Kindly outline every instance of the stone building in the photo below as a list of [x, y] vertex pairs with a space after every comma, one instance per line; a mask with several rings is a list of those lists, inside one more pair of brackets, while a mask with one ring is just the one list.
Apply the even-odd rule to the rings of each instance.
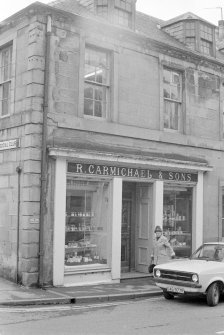
[[216, 43], [216, 27], [190, 12], [165, 22], [136, 11], [136, 0], [58, 0], [46, 5], [36, 2], [2, 22], [0, 28], [0, 275], [25, 285], [80, 285], [84, 283], [119, 282], [123, 276], [147, 273], [155, 225], [163, 226], [164, 233], [173, 245], [177, 257], [187, 257], [205, 240], [222, 240], [224, 233], [222, 222], [223, 212], [224, 159], [223, 146], [223, 88], [224, 58]]

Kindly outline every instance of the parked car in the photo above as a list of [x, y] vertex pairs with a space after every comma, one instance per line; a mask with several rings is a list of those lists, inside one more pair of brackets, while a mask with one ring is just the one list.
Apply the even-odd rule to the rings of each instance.
[[224, 293], [224, 243], [219, 242], [215, 243], [205, 243], [194, 252], [190, 258], [183, 260], [175, 260], [164, 264], [158, 265], [154, 268], [153, 273], [156, 285], [163, 290], [163, 294], [166, 299], [173, 299], [175, 295], [202, 295], [206, 296], [208, 306], [215, 306], [219, 303], [220, 295]]

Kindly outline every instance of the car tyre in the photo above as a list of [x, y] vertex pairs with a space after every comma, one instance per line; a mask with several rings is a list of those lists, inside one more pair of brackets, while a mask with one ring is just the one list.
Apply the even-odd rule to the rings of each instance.
[[166, 291], [163, 291], [163, 296], [164, 294], [165, 299], [169, 300], [174, 299], [174, 295]]
[[208, 288], [207, 293], [207, 302], [208, 306], [212, 307], [217, 305], [219, 303], [220, 293], [220, 289], [218, 283], [214, 283]]

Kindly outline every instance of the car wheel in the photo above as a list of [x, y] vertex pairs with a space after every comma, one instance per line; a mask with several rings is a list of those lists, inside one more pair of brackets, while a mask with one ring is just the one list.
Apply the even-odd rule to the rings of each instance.
[[211, 307], [215, 306], [219, 303], [220, 293], [220, 289], [218, 283], [214, 283], [208, 288], [207, 293], [207, 302], [208, 306], [212, 306]]
[[174, 299], [174, 295], [166, 291], [163, 291], [163, 296], [164, 294], [165, 299], [169, 300]]

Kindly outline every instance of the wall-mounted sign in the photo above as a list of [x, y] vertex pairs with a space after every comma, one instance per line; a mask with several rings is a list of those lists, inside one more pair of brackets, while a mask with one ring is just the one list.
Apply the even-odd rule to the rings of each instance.
[[12, 140], [2, 141], [0, 143], [0, 150], [7, 150], [14, 149], [20, 147], [20, 140], [18, 139], [10, 139]]
[[103, 165], [92, 164], [78, 163], [68, 163], [68, 172], [85, 175], [111, 176], [116, 177], [124, 177], [150, 180], [151, 179], [164, 180], [186, 182], [197, 182], [198, 178], [198, 174], [194, 173], [171, 171], [155, 170], [138, 168]]
[[31, 218], [30, 218], [29, 222], [30, 220], [30, 224], [38, 224], [39, 222], [39, 218], [33, 217]]

